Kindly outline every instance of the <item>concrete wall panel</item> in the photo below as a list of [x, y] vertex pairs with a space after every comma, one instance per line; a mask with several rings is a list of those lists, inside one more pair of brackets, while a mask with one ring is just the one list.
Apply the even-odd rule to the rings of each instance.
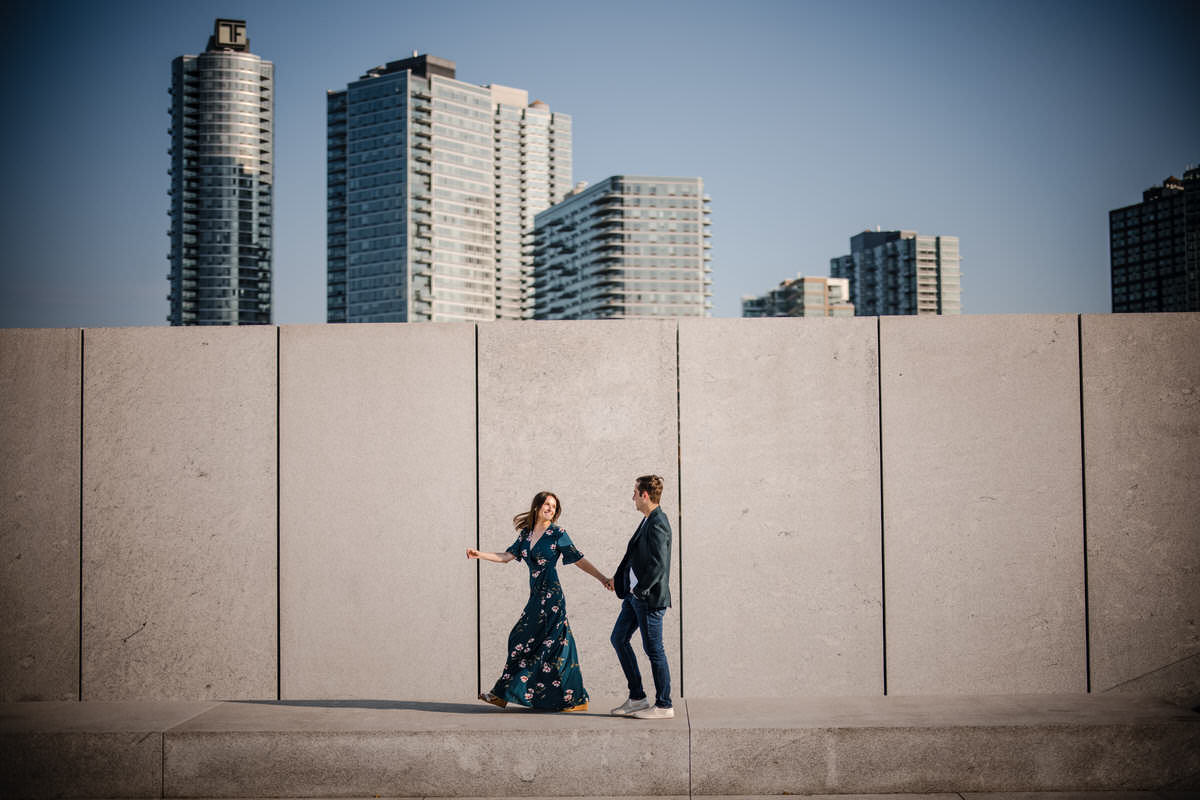
[[281, 329], [281, 685], [283, 698], [370, 698], [409, 699], [474, 694], [476, 681], [476, 585], [463, 549], [475, 539], [475, 326], [464, 325], [370, 325], [285, 327]]
[[681, 320], [680, 341], [684, 660], [690, 697], [882, 694], [883, 690], [876, 325], [875, 319]]
[[1081, 692], [1086, 689], [1077, 317], [1048, 316], [881, 318], [881, 364], [887, 671], [889, 694], [917, 694]]
[[1090, 623], [1093, 690], [1150, 693], [1192, 705], [1200, 703], [1200, 348], [1200, 314], [1083, 316], [1083, 393]]
[[84, 394], [82, 688], [84, 700], [151, 699], [189, 700], [267, 698], [276, 696], [276, 329], [264, 328], [98, 329], [85, 331]]
[[[673, 697], [682, 695], [680, 651], [676, 345], [676, 323], [670, 320], [492, 323], [479, 326], [479, 378], [480, 548], [500, 552], [515, 540], [511, 517], [528, 509], [531, 498], [541, 489], [553, 490], [562, 500], [563, 514], [559, 521], [583, 553], [602, 573], [612, 576], [641, 517], [632, 503], [633, 483], [637, 476], [654, 472], [665, 479], [662, 505], [674, 530], [671, 583], [675, 607], [666, 615], [664, 642], [672, 671]], [[577, 567], [559, 567], [586, 688], [592, 696], [627, 696], [626, 683], [608, 638], [620, 607], [615, 596]], [[483, 689], [490, 689], [504, 666], [508, 634], [528, 598], [528, 574], [524, 563], [480, 563], [481, 679]], [[648, 695], [654, 693], [648, 663], [635, 636], [635, 646]]]
[[79, 699], [79, 567], [80, 393], [80, 330], [74, 329], [0, 331], [0, 476], [0, 626], [4, 639], [0, 664], [0, 702]]

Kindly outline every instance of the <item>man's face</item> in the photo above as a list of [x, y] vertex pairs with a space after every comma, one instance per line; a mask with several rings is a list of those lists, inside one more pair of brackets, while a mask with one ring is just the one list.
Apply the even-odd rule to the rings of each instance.
[[650, 509], [650, 503], [648, 493], [638, 491], [636, 483], [633, 490], [633, 500], [638, 511], [644, 514], [648, 513]]

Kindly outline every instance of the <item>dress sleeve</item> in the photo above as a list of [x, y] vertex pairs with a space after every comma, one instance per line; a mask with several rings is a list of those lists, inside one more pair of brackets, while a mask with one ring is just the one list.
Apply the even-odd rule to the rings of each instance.
[[559, 536], [556, 542], [557, 548], [562, 558], [562, 564], [568, 565], [576, 562], [585, 557], [574, 545], [566, 531], [561, 531]]
[[515, 542], [506, 549], [506, 551], [516, 557], [519, 562], [528, 558], [528, 549], [527, 542], [523, 531], [518, 536]]

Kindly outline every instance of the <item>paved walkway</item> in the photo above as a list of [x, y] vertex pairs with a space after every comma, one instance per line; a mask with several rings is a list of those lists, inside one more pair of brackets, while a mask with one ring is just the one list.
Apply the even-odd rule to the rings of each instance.
[[609, 717], [606, 712], [623, 698], [595, 699], [589, 713], [550, 714], [512, 708], [503, 711], [477, 701], [362, 701], [30, 703], [0, 705], [0, 797], [54, 797], [643, 797], [902, 794], [982, 800], [1020, 792], [1052, 792], [1057, 800], [1200, 800], [1200, 715], [1154, 699], [1117, 695], [1070, 696], [681, 699], [674, 720], [644, 721]]

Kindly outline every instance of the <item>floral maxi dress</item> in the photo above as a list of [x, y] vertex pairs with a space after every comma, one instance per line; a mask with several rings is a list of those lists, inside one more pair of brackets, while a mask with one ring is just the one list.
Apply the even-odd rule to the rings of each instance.
[[508, 657], [501, 676], [492, 689], [493, 694], [510, 702], [543, 710], [560, 711], [586, 702], [589, 696], [583, 686], [576, 645], [567, 619], [565, 599], [555, 566], [560, 556], [565, 566], [583, 558], [565, 531], [552, 523], [530, 549], [530, 529], [522, 530], [517, 539], [507, 551], [526, 563], [529, 570], [530, 596], [508, 639]]

